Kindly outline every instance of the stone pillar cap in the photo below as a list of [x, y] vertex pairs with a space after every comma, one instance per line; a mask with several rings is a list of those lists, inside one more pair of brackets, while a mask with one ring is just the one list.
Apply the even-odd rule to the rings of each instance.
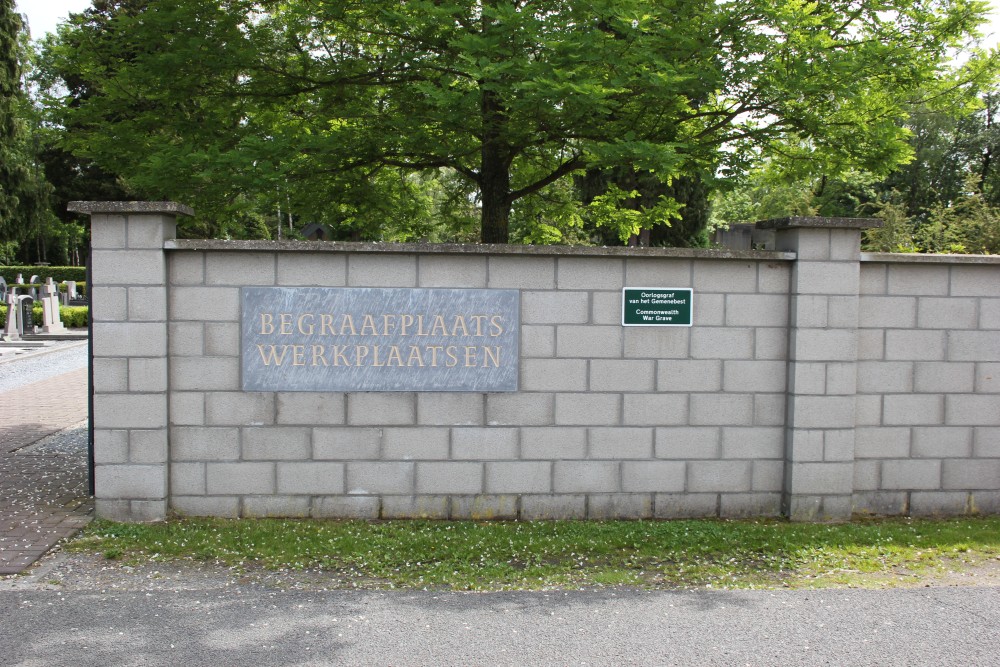
[[795, 216], [794, 217], [776, 218], [755, 222], [756, 227], [760, 229], [772, 229], [777, 230], [797, 228], [850, 229], [859, 229], [878, 228], [883, 226], [883, 220], [876, 218], [817, 217]]
[[71, 212], [89, 214], [169, 214], [193, 216], [194, 212], [192, 208], [186, 205], [170, 201], [149, 202], [145, 201], [72, 201], [68, 203], [67, 210]]

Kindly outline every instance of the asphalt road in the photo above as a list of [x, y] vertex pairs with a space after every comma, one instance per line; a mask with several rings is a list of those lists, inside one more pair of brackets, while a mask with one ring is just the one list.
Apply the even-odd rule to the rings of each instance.
[[219, 665], [763, 665], [995, 666], [1000, 662], [1000, 587], [956, 587], [877, 591], [774, 591], [471, 593], [226, 590], [97, 592], [30, 590], [0, 590], [0, 664], [43, 666], [66, 665]]

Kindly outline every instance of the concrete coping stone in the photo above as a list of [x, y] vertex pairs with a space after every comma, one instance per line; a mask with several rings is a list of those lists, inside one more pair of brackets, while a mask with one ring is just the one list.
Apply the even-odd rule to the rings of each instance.
[[304, 241], [225, 240], [168, 240], [163, 244], [166, 251], [188, 251], [297, 252], [372, 253], [478, 255], [566, 256], [581, 257], [610, 257], [724, 259], [762, 261], [793, 261], [797, 257], [795, 252], [683, 248], [591, 246], [549, 246], [505, 244], [400, 243]]
[[772, 229], [776, 230], [798, 228], [845, 229], [859, 229], [878, 228], [883, 226], [883, 221], [877, 218], [818, 217], [800, 216], [776, 218], [755, 222], [757, 229]]
[[861, 252], [861, 262], [886, 263], [935, 264], [975, 264], [1000, 265], [1000, 255], [979, 255], [945, 254], [895, 253], [885, 253]]
[[66, 208], [70, 212], [89, 214], [174, 214], [190, 216], [194, 216], [194, 211], [190, 206], [170, 201], [151, 202], [145, 201], [70, 201]]

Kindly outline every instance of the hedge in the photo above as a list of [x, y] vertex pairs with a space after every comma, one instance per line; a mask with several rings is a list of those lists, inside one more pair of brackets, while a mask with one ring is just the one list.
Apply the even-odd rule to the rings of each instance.
[[[29, 289], [33, 287], [40, 291], [43, 286], [44, 288], [44, 283], [7, 283], [8, 290], [16, 287], [22, 295]], [[87, 291], [87, 282], [77, 282], [76, 286], [78, 296], [86, 297]], [[61, 283], [57, 283], [56, 285], [60, 293], [64, 293], [67, 286]]]
[[16, 279], [17, 274], [22, 274], [23, 279], [28, 280], [35, 275], [39, 276], [40, 282], [44, 283], [51, 276], [56, 283], [66, 280], [75, 281], [79, 283], [86, 281], [86, 267], [74, 266], [24, 266], [13, 265], [9, 266], [0, 266], [0, 274], [9, 285]]
[[[89, 316], [89, 308], [85, 306], [60, 306], [60, 318], [64, 326], [71, 328], [83, 328], [88, 326]], [[34, 325], [41, 327], [44, 323], [43, 311], [41, 306], [33, 308], [32, 312]], [[0, 327], [5, 327], [7, 319], [7, 306], [0, 306]]]

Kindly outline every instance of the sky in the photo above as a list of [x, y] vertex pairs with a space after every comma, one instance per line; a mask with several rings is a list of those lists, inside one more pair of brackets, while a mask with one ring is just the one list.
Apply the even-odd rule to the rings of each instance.
[[[33, 39], [40, 39], [45, 33], [55, 31], [57, 24], [64, 20], [70, 12], [79, 12], [91, 5], [90, 0], [17, 0], [18, 11], [27, 15]], [[985, 32], [993, 35], [988, 44], [996, 45], [1000, 39], [1000, 0], [992, 0], [993, 13], [992, 18], [992, 24], [986, 28]]]

